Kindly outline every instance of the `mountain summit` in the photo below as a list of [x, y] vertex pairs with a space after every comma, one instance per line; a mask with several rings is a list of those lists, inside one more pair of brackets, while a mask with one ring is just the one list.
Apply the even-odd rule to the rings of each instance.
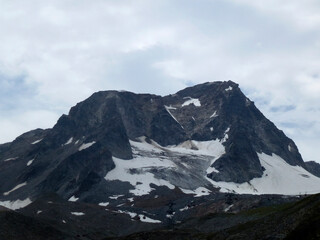
[[0, 145], [0, 200], [2, 205], [15, 209], [29, 204], [47, 193], [54, 193], [63, 199], [97, 204], [107, 202], [111, 199], [129, 199], [150, 194], [157, 195], [172, 191], [187, 195], [199, 196], [222, 192], [258, 194], [294, 194], [319, 192], [320, 179], [308, 172], [295, 143], [290, 139], [260, 112], [251, 100], [244, 95], [237, 84], [231, 81], [206, 83], [187, 88], [176, 93], [165, 97], [149, 94], [138, 94], [122, 91], [105, 91], [94, 93], [91, 97], [71, 108], [69, 115], [63, 115], [52, 129], [43, 130], [37, 129], [24, 134], [12, 142]]

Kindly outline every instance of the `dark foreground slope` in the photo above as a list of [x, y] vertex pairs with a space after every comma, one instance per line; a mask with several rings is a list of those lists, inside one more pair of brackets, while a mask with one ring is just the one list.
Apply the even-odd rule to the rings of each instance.
[[[189, 217], [180, 223], [169, 223], [157, 225], [145, 223], [137, 219], [132, 220], [125, 214], [114, 211], [114, 207], [105, 208], [89, 204], [67, 202], [57, 197], [50, 196], [39, 200], [26, 208], [18, 212], [2, 209], [0, 213], [0, 239], [6, 240], [15, 239], [31, 239], [42, 240], [47, 239], [80, 240], [97, 240], [158, 239], [191, 239], [195, 240], [236, 239], [244, 239], [248, 240], [255, 239], [319, 239], [320, 230], [319, 226], [320, 194], [302, 198], [285, 198], [278, 196], [239, 196], [235, 195], [223, 196], [213, 199], [204, 199], [191, 203], [192, 207]], [[233, 207], [229, 209], [222, 207], [232, 202]], [[81, 211], [87, 214], [80, 216], [76, 216], [71, 213], [81, 213]], [[56, 202], [47, 201], [50, 199]]]
[[24, 215], [11, 210], [2, 208], [0, 211], [0, 240], [45, 240], [43, 239], [52, 240], [74, 240], [77, 238], [72, 237], [68, 234], [62, 232], [58, 230], [49, 224], [41, 220], [30, 217]]
[[[198, 218], [194, 218], [189, 220], [192, 224], [186, 222], [172, 229], [165, 229], [147, 232], [143, 232], [120, 238], [107, 238], [104, 240], [138, 240], [147, 239], [160, 240], [164, 239], [195, 240], [216, 240], [237, 239], [241, 240], [268, 239], [277, 239], [294, 240], [298, 239], [311, 240], [315, 240], [320, 239], [320, 193], [306, 198], [297, 202], [263, 207], [242, 211], [238, 213], [227, 213], [211, 214]], [[219, 230], [214, 230], [219, 227], [225, 229]], [[230, 227], [230, 223], [235, 225]], [[218, 226], [224, 224], [226, 226]]]

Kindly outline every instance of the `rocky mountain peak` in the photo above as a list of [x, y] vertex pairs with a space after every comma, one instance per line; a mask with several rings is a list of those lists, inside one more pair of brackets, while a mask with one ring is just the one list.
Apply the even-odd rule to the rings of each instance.
[[[238, 85], [231, 81], [200, 84], [167, 96], [161, 96], [150, 94], [138, 94], [121, 91], [104, 91], [95, 93], [87, 99], [72, 107], [68, 115], [63, 115], [52, 129], [42, 130], [38, 129], [24, 134], [11, 143], [0, 145], [0, 181], [5, 182], [0, 187], [0, 202], [23, 200], [20, 204], [32, 201], [45, 193], [52, 192], [64, 199], [78, 199], [85, 202], [94, 203], [104, 202], [112, 196], [123, 196], [122, 200], [152, 194], [157, 195], [170, 193], [202, 196], [219, 192], [254, 193], [282, 193], [291, 194], [298, 191], [294, 186], [294, 181], [300, 181], [303, 189], [314, 191], [320, 180], [308, 171], [295, 144], [257, 109], [253, 102], [244, 95]], [[273, 179], [280, 179], [276, 186]]]

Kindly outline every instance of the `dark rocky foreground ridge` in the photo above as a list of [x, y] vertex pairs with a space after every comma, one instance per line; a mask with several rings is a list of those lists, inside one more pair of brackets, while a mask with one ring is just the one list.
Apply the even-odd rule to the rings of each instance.
[[[29, 232], [30, 224], [41, 240], [43, 230], [41, 224], [58, 239], [99, 239], [122, 236], [137, 232], [149, 231], [157, 229], [169, 229], [180, 224], [182, 229], [189, 229], [194, 220], [200, 226], [201, 219], [208, 214], [236, 213], [251, 208], [296, 201], [296, 197], [235, 195], [230, 193], [268, 193], [289, 194], [286, 188], [298, 189], [295, 194], [320, 192], [320, 182], [317, 163], [304, 163], [294, 142], [265, 117], [241, 91], [236, 83], [229, 81], [200, 84], [164, 97], [150, 94], [136, 94], [129, 92], [107, 91], [94, 93], [91, 97], [71, 108], [69, 115], [63, 115], [52, 129], [38, 129], [25, 133], [10, 143], [0, 145], [0, 205], [13, 209], [21, 209], [16, 212], [4, 210], [5, 219], [13, 219], [21, 217], [23, 229]], [[242, 222], [228, 217], [224, 221], [226, 227], [209, 230], [213, 232], [236, 226]], [[265, 183], [274, 177], [277, 181], [275, 185], [269, 185]], [[276, 166], [284, 167], [283, 171], [277, 172]], [[307, 192], [310, 185], [316, 186], [311, 192]], [[292, 175], [289, 181], [286, 174], [290, 170]], [[203, 232], [204, 228], [199, 227], [198, 232]], [[283, 185], [285, 188], [273, 189]], [[212, 221], [218, 221], [222, 218], [216, 218]], [[244, 221], [252, 221], [251, 217]], [[262, 186], [256, 183], [262, 182]]]
[[[248, 196], [236, 195], [221, 196], [214, 198], [204, 197], [204, 199], [195, 199], [193, 210], [188, 213], [188, 217], [185, 221], [173, 225], [169, 223], [159, 226], [144, 223], [136, 220], [132, 221], [127, 215], [104, 210], [96, 206], [80, 203], [71, 203], [51, 196], [42, 198], [28, 207], [17, 212], [5, 209], [0, 209], [0, 240], [43, 240], [47, 239], [76, 240], [91, 240], [95, 239], [104, 240], [150, 239], [155, 240], [171, 239], [188, 240], [217, 240], [235, 239], [250, 240], [259, 239], [263, 240], [272, 239], [301, 240], [299, 239], [316, 240], [320, 238], [320, 220], [319, 216], [320, 194], [302, 198], [282, 198], [278, 196]], [[88, 218], [72, 216], [67, 211], [80, 209], [84, 209], [90, 214]], [[227, 202], [231, 201], [238, 207], [226, 212], [218, 209]], [[42, 207], [43, 213], [38, 214], [33, 211]], [[48, 199], [57, 201], [48, 202]], [[65, 223], [60, 220], [64, 219]]]

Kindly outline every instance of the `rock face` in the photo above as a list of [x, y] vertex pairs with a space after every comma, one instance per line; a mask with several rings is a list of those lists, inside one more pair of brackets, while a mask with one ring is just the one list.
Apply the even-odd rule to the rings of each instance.
[[[136, 94], [129, 92], [106, 91], [94, 93], [91, 97], [71, 108], [69, 115], [63, 115], [52, 129], [43, 130], [39, 129], [23, 134], [11, 143], [0, 145], [0, 194], [0, 201], [33, 200], [46, 193], [53, 192], [65, 199], [74, 198], [89, 202], [98, 203], [115, 194], [133, 196], [149, 193], [161, 186], [171, 190], [177, 188], [188, 193], [206, 193], [218, 191], [221, 186], [213, 183], [228, 182], [240, 184], [249, 182], [253, 179], [262, 177], [266, 170], [263, 166], [258, 154], [276, 155], [289, 165], [308, 169], [302, 159], [294, 142], [268, 120], [242, 92], [236, 83], [229, 81], [207, 83], [187, 88], [174, 94], [163, 97], [149, 94]], [[150, 183], [144, 183], [142, 176], [149, 176]]]
[[307, 161], [309, 162], [305, 162], [306, 166], [306, 168], [309, 172], [318, 177], [320, 177], [320, 164], [314, 161]]

